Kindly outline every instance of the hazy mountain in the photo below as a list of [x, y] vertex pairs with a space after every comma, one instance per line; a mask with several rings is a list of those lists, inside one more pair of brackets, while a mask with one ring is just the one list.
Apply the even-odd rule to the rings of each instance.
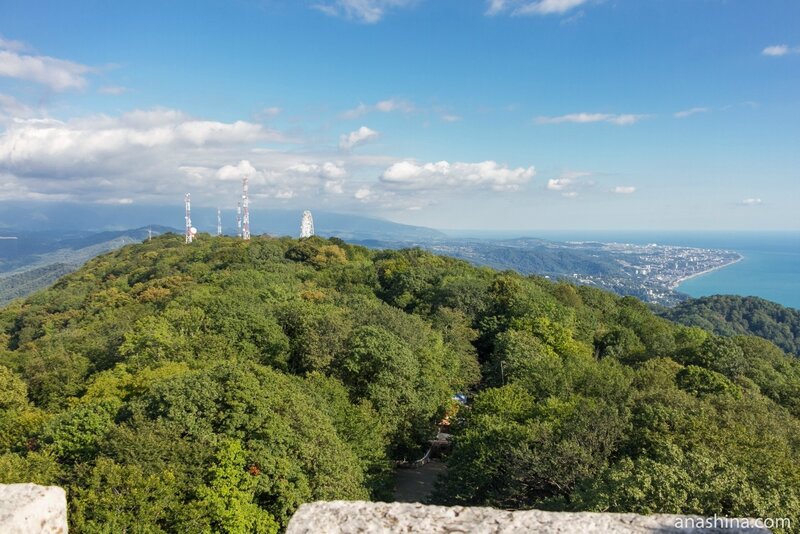
[[[45, 203], [0, 203], [0, 233], [28, 232], [55, 231], [57, 235], [72, 231], [117, 231], [154, 225], [183, 228], [184, 222], [184, 208], [182, 199], [177, 199], [175, 204], [170, 206], [111, 205], [91, 204]], [[348, 239], [391, 239], [400, 240], [424, 238], [429, 239], [444, 237], [444, 233], [428, 228], [401, 224], [382, 219], [362, 216], [321, 211], [313, 211], [316, 233], [323, 236], [335, 236]], [[252, 234], [298, 235], [303, 210], [269, 209], [252, 209], [251, 214], [251, 230]], [[192, 212], [192, 224], [201, 232], [215, 233], [217, 225], [217, 208], [199, 207], [194, 206]], [[223, 232], [232, 235], [236, 233], [236, 209], [222, 209]]]

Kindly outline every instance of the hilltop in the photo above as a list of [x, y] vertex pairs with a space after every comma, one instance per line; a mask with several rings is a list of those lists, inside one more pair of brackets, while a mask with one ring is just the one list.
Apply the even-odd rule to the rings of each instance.
[[757, 297], [746, 297], [731, 295], [714, 295], [714, 296], [691, 299], [671, 309], [663, 309], [659, 313], [670, 320], [690, 326], [697, 326], [720, 335], [730, 336], [743, 335], [755, 335], [769, 340], [788, 353], [800, 356], [800, 311]]
[[[800, 363], [766, 340], [746, 336], [724, 337], [659, 318], [641, 301], [592, 288], [484, 268], [419, 250], [375, 251], [334, 239], [256, 238], [248, 242], [203, 234], [189, 247], [180, 235], [168, 234], [98, 256], [51, 287], [0, 310], [0, 484], [22, 481], [65, 486], [69, 496], [71, 528], [77, 533], [103, 530], [273, 532], [283, 527], [299, 504], [315, 500], [389, 499], [393, 461], [420, 455], [444, 415], [451, 415], [455, 444], [435, 499], [437, 503], [568, 510], [713, 514], [752, 517], [798, 517], [800, 503]], [[471, 404], [461, 410], [451, 399], [455, 392], [467, 393]]]

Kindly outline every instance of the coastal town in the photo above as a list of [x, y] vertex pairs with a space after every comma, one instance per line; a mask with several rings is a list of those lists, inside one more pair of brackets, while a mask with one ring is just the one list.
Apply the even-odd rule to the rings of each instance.
[[666, 305], [674, 305], [687, 297], [679, 291], [679, 286], [682, 282], [730, 265], [742, 260], [742, 255], [735, 251], [652, 244], [643, 245], [614, 243], [568, 243], [577, 247], [591, 250], [614, 259], [621, 267], [621, 273], [599, 275], [572, 273], [573, 280], [578, 283], [597, 286], [621, 294], [632, 295], [648, 302]]
[[[520, 238], [511, 240], [457, 239], [431, 241], [419, 240], [412, 245], [460, 258], [476, 264], [501, 269], [512, 269], [525, 274], [541, 275], [553, 280], [564, 279], [574, 283], [607, 289], [621, 295], [631, 295], [653, 304], [672, 306], [688, 298], [678, 287], [682, 282], [738, 262], [743, 258], [737, 251], [658, 244], [605, 243], [592, 241], [558, 242], [534, 238]], [[410, 244], [380, 242], [381, 247], [400, 248]]]

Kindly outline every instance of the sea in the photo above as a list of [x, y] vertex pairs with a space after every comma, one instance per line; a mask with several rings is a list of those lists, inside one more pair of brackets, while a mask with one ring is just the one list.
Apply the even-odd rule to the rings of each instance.
[[588, 241], [685, 246], [736, 251], [744, 257], [742, 261], [680, 283], [677, 290], [694, 297], [722, 294], [760, 297], [800, 310], [800, 232], [782, 231], [761, 232], [757, 231], [670, 232], [658, 231], [603, 231], [591, 230], [583, 231], [571, 230], [555, 231], [551, 230], [535, 231], [460, 231], [446, 231], [452, 237], [476, 237], [488, 239], [505, 239], [517, 237], [535, 237], [557, 241]]

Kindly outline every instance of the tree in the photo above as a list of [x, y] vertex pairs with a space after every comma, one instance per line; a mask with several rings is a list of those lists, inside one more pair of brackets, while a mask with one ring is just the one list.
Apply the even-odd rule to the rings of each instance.
[[89, 464], [82, 466], [80, 483], [71, 488], [70, 510], [69, 519], [75, 530], [91, 532], [168, 532], [181, 528], [176, 516], [182, 508], [180, 500], [181, 489], [177, 487], [173, 473], [169, 471], [147, 475], [137, 466], [120, 465], [108, 458], [99, 458], [93, 467]]
[[18, 410], [23, 408], [28, 404], [27, 395], [27, 387], [24, 381], [13, 373], [11, 370], [4, 366], [0, 365], [0, 412], [7, 410]]
[[419, 403], [418, 395], [415, 389], [415, 383], [420, 371], [419, 363], [407, 346], [396, 336], [378, 327], [366, 326], [354, 330], [348, 344], [348, 350], [336, 364], [343, 381], [350, 389], [355, 398], [369, 400], [395, 433], [405, 431]]
[[226, 439], [219, 445], [213, 464], [208, 471], [206, 484], [196, 489], [197, 499], [189, 506], [189, 513], [198, 516], [185, 520], [191, 525], [200, 527], [199, 532], [220, 532], [228, 534], [273, 534], [278, 532], [279, 528], [278, 524], [270, 514], [260, 508], [254, 501], [257, 473], [246, 470], [245, 454], [239, 441]]

